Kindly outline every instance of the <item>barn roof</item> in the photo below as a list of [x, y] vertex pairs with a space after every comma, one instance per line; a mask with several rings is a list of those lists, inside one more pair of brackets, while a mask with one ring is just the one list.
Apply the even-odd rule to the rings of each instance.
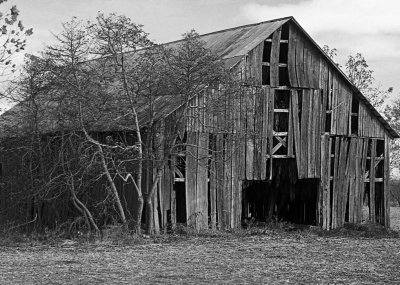
[[[230, 68], [237, 64], [245, 56], [252, 50], [261, 43], [280, 27], [285, 23], [290, 21], [298, 27], [304, 34], [319, 50], [325, 58], [342, 76], [358, 97], [371, 111], [381, 123], [390, 135], [394, 138], [399, 138], [399, 135], [386, 121], [359, 90], [353, 85], [349, 79], [343, 72], [300, 25], [293, 17], [287, 17], [246, 25], [209, 33], [199, 36], [205, 43], [205, 47], [210, 49], [214, 53], [221, 58], [227, 67]], [[162, 108], [161, 114], [166, 115], [180, 106], [180, 100], [171, 100], [172, 96], [163, 96], [158, 102]], [[171, 47], [176, 47], [182, 40], [162, 44]], [[1, 116], [8, 115], [15, 112], [16, 106]], [[169, 99], [165, 103], [165, 97]], [[144, 115], [146, 112], [142, 107]]]
[[[201, 35], [200, 38], [205, 42], [205, 46], [217, 55], [224, 60], [225, 64], [228, 68], [232, 67], [236, 64], [253, 49], [261, 43], [280, 27], [287, 22], [290, 21], [298, 27], [304, 34], [318, 49], [328, 62], [339, 72], [355, 93], [359, 99], [361, 101], [366, 105], [393, 138], [400, 138], [400, 136], [389, 124], [372, 105], [369, 101], [351, 81], [337, 65], [320, 47], [292, 16], [266, 21], [258, 23], [241, 26], [209, 33]], [[173, 47], [183, 40], [181, 40], [163, 44], [168, 46]], [[172, 110], [176, 106], [171, 106]]]

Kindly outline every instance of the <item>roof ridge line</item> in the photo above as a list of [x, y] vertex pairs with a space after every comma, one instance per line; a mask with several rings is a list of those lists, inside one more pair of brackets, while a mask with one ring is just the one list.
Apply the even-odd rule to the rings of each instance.
[[[233, 30], [247, 27], [260, 25], [266, 23], [280, 21], [288, 19], [294, 19], [294, 17], [292, 16], [285, 16], [287, 17], [283, 17], [265, 21], [260, 22], [252, 24], [248, 24], [234, 27], [220, 30], [203, 34], [199, 34], [199, 37], [201, 37], [219, 33]], [[178, 39], [180, 40], [175, 40], [173, 41], [156, 44], [154, 45], [160, 46], [175, 43], [180, 42], [185, 40], [183, 39]], [[144, 48], [139, 50], [147, 49], [148, 47]]]

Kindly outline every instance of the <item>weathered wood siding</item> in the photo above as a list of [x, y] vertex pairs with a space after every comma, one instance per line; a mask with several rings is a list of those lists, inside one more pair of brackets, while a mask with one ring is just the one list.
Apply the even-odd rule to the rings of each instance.
[[[377, 118], [336, 67], [294, 23], [287, 22], [276, 27], [275, 31], [244, 55], [234, 55], [232, 71], [243, 84], [240, 91], [232, 93], [227, 87], [209, 88], [191, 100], [178, 136], [188, 146], [179, 153], [174, 153], [165, 167], [154, 197], [154, 211], [153, 216], [156, 230], [166, 227], [169, 221], [174, 228], [178, 220], [178, 187], [184, 185], [185, 215], [187, 224], [199, 230], [210, 228], [234, 228], [240, 226], [242, 214], [242, 182], [247, 181], [271, 181], [283, 168], [276, 169], [276, 161], [287, 159], [297, 166], [288, 176], [295, 176], [299, 179], [320, 179], [317, 208], [317, 224], [326, 229], [341, 227], [344, 222], [357, 223], [362, 221], [362, 207], [367, 204], [370, 210], [369, 220], [389, 226], [389, 200], [388, 190], [389, 168], [389, 135]], [[118, 181], [118, 185], [125, 202], [124, 207], [131, 210], [135, 207], [136, 199], [131, 185]], [[183, 111], [178, 109], [163, 120], [163, 125], [171, 126]], [[148, 165], [143, 184], [144, 192], [149, 188], [154, 174]], [[0, 207], [7, 207], [8, 202], [4, 195], [4, 189], [0, 189]], [[172, 130], [166, 126], [164, 137], [171, 137]], [[178, 163], [182, 160], [185, 171], [180, 171]]]
[[[224, 228], [234, 227], [240, 225], [241, 209], [241, 182], [245, 180], [269, 180], [274, 176], [273, 159], [296, 158], [298, 179], [319, 178], [321, 182], [318, 196], [317, 223], [327, 229], [339, 227], [346, 221], [358, 224], [362, 219], [362, 207], [366, 202], [370, 209], [369, 218], [373, 221], [388, 225], [389, 221], [387, 189], [388, 173], [388, 143], [389, 137], [384, 128], [338, 70], [298, 28], [291, 24], [286, 24], [257, 46], [235, 65], [234, 71], [245, 84], [239, 94], [234, 96], [225, 95], [224, 90], [209, 89], [201, 96], [193, 98], [186, 128], [188, 140], [196, 139], [191, 143], [200, 147], [196, 150], [189, 146], [189, 153], [197, 153], [202, 147], [210, 149], [209, 164], [187, 156], [187, 170], [194, 169], [186, 175], [187, 220], [198, 228], [208, 227], [205, 218], [190, 219], [199, 215], [206, 216], [206, 208], [210, 209], [210, 226]], [[209, 191], [205, 190], [201, 178], [209, 180]], [[215, 104], [216, 97], [223, 100], [224, 104]], [[202, 208], [201, 201], [210, 206]], [[205, 137], [199, 142], [199, 136]]]

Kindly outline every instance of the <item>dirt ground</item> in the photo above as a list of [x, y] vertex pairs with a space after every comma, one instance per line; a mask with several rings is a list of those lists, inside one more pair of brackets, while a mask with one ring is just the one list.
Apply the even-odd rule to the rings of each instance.
[[[0, 284], [329, 284], [400, 284], [400, 238], [374, 238], [340, 235], [322, 237], [314, 232], [302, 231], [282, 231], [270, 229], [256, 235], [223, 235], [195, 237], [179, 237], [175, 240], [170, 239], [164, 243], [162, 239], [143, 244], [117, 245], [107, 242], [87, 243], [74, 243], [70, 241], [64, 241], [49, 245], [24, 245], [0, 247]], [[400, 226], [400, 209], [394, 209], [392, 223], [395, 228]]]

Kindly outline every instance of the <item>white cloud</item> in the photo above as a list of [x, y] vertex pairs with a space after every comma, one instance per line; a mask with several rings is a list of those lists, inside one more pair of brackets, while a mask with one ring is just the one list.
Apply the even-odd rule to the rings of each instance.
[[400, 69], [397, 65], [400, 61], [400, 0], [387, 0], [383, 1], [375, 0], [311, 0], [309, 1], [281, 5], [277, 6], [265, 4], [249, 3], [241, 6], [242, 15], [251, 22], [255, 22], [289, 16], [294, 16], [301, 26], [321, 45], [327, 44], [338, 49], [339, 61], [342, 64], [349, 53], [361, 52], [370, 64], [371, 69], [375, 70], [375, 78], [385, 86], [394, 86], [396, 92], [400, 91], [400, 84], [398, 80]]
[[400, 23], [399, 19], [400, 7], [400, 1], [396, 0], [387, 0], [383, 1], [375, 0], [312, 0], [295, 4], [287, 4], [279, 6], [265, 5], [254, 3], [250, 3], [242, 6], [242, 10], [245, 16], [252, 20], [262, 21], [266, 19], [288, 16], [293, 16], [309, 31], [315, 33], [334, 27], [335, 30], [354, 34], [366, 33], [367, 34], [373, 33], [396, 32], [400, 32]]

